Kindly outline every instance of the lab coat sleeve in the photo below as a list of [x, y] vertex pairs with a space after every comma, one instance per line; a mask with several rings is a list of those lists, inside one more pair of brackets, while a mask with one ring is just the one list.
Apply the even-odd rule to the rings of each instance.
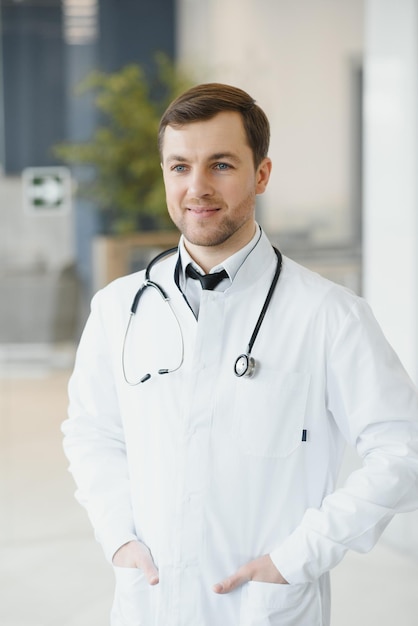
[[327, 364], [327, 408], [347, 441], [356, 448], [362, 460], [362, 467], [349, 476], [344, 486], [325, 497], [319, 509], [309, 508], [299, 525], [289, 537], [271, 553], [271, 558], [284, 577], [291, 583], [312, 581], [338, 564], [348, 549], [365, 552], [372, 548], [395, 513], [411, 511], [418, 507], [418, 399], [416, 390], [378, 326], [368, 306], [360, 299], [351, 311], [331, 347]]
[[130, 487], [124, 435], [115, 388], [109, 342], [99, 303], [102, 296], [100, 292], [93, 298], [91, 313], [83, 333], [77, 353], [74, 370], [69, 383], [69, 405], [68, 418], [63, 424], [62, 428], [64, 435], [64, 450], [70, 462], [69, 468], [77, 485], [76, 497], [86, 509], [94, 529], [97, 540], [102, 544], [106, 557], [110, 561], [118, 548], [125, 543], [136, 538], [130, 499]]

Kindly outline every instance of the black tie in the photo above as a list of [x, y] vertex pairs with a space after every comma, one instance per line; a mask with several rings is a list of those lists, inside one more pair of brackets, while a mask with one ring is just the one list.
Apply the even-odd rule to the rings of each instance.
[[228, 277], [226, 270], [222, 270], [211, 274], [202, 275], [189, 263], [186, 268], [186, 273], [190, 278], [199, 280], [203, 290], [213, 290], [223, 279]]

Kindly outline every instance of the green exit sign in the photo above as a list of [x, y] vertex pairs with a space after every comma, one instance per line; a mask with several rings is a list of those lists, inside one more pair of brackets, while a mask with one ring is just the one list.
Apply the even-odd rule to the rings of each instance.
[[71, 206], [71, 197], [72, 183], [71, 174], [68, 168], [62, 167], [34, 167], [32, 168], [26, 168], [22, 173], [23, 199], [23, 204], [25, 212], [31, 214], [61, 214], [68, 211]]

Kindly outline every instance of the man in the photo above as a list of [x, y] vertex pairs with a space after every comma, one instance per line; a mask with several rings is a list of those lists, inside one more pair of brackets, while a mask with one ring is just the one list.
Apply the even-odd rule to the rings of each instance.
[[[269, 125], [265, 115], [248, 94], [228, 85], [210, 84], [194, 87], [173, 102], [162, 117], [159, 138], [168, 212], [182, 234], [178, 251], [153, 263], [145, 272], [119, 279], [97, 294], [80, 345], [70, 387], [69, 419], [64, 423], [65, 447], [78, 488], [78, 498], [87, 509], [98, 538], [117, 575], [111, 626], [327, 626], [329, 622], [329, 570], [341, 560], [347, 550], [368, 551], [396, 512], [411, 510], [418, 506], [418, 395], [362, 299], [275, 252], [254, 218], [256, 195], [265, 192], [272, 166], [268, 157]], [[355, 446], [364, 464], [336, 491], [335, 484], [345, 442]], [[217, 284], [202, 287], [195, 275], [223, 271]]]

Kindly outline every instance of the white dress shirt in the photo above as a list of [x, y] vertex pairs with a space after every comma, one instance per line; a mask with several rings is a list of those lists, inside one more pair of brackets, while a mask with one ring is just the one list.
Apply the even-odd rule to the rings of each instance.
[[[199, 312], [200, 302], [202, 287], [199, 280], [195, 280], [188, 277], [185, 270], [190, 262], [196, 270], [203, 274], [206, 272], [192, 259], [185, 246], [184, 241], [184, 237], [182, 236], [179, 243], [179, 252], [181, 264], [181, 269], [179, 277], [179, 286], [197, 319]], [[225, 269], [229, 277], [224, 279], [215, 287], [214, 291], [224, 292], [231, 285], [237, 272], [260, 239], [261, 233], [260, 227], [256, 224], [256, 229], [253, 237], [248, 244], [232, 255], [221, 264], [214, 266], [209, 273], [215, 273]]]

